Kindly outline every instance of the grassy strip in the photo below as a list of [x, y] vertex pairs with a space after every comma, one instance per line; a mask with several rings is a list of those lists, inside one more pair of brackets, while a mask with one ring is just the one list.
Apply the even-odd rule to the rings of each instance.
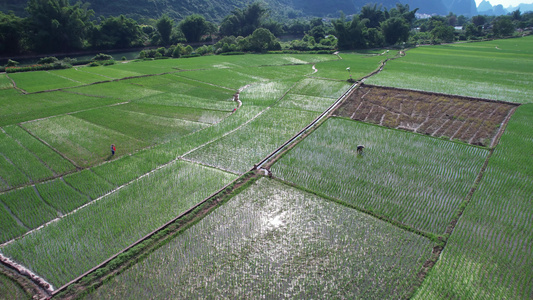
[[53, 299], [70, 299], [81, 298], [122, 272], [145, 258], [151, 253], [167, 243], [174, 237], [194, 225], [217, 208], [258, 180], [257, 172], [249, 171], [234, 181], [216, 194], [201, 202], [200, 204], [176, 218], [137, 242], [114, 257], [96, 268], [88, 272], [72, 282], [60, 288], [53, 293]]

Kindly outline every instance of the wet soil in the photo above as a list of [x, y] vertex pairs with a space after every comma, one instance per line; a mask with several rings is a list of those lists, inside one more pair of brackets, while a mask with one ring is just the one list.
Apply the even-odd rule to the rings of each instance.
[[441, 138], [460, 141], [474, 145], [488, 147], [493, 147], [495, 139], [506, 118], [517, 105], [513, 103], [466, 97], [425, 92], [367, 85], [363, 85], [349, 96], [339, 108], [335, 111], [334, 115], [388, 127], [410, 131]]

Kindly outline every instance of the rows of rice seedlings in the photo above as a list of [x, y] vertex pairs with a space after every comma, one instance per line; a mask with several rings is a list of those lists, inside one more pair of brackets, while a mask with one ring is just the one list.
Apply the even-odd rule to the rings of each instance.
[[[310, 75], [311, 77], [326, 78], [345, 81], [349, 79], [351, 74], [353, 79], [357, 79], [367, 75], [378, 68], [381, 62], [387, 58], [387, 56], [368, 55], [364, 55], [357, 53], [341, 53], [342, 60], [331, 61], [320, 63], [316, 65], [317, 73]], [[393, 56], [392, 51], [389, 57]], [[351, 68], [348, 72], [347, 68]]]
[[[312, 190], [337, 199], [350, 205], [382, 215], [423, 231], [442, 234], [451, 220], [456, 210], [465, 199], [471, 189], [489, 151], [478, 148], [424, 136], [375, 126], [343, 119], [334, 118], [329, 120], [288, 153], [271, 168], [274, 175]], [[364, 154], [358, 155], [356, 149], [358, 145], [365, 145]]]
[[85, 170], [68, 175], [63, 178], [66, 183], [81, 193], [88, 196], [93, 200], [98, 198], [108, 193], [113, 190], [116, 186], [107, 181], [106, 180], [89, 169], [85, 169]]
[[416, 299], [468, 298], [505, 299], [531, 299], [533, 294], [533, 229], [531, 221], [533, 220], [533, 158], [530, 152], [533, 147], [533, 105], [524, 105], [519, 107], [511, 119], [501, 140], [489, 162], [481, 183], [473, 198], [461, 217], [440, 259], [416, 295]]
[[272, 108], [267, 111], [256, 119], [234, 132], [216, 141], [185, 156], [185, 158], [190, 159], [237, 173], [243, 173], [250, 169], [255, 164], [272, 152], [309, 123], [317, 116], [316, 112], [299, 111], [279, 108]]
[[45, 202], [43, 200], [36, 192], [35, 188], [32, 186], [0, 194], [0, 201], [5, 204], [14, 215], [27, 227], [31, 229], [35, 228], [57, 217], [59, 212]]
[[157, 116], [141, 112], [133, 112], [119, 109], [112, 107], [108, 107], [72, 114], [76, 117], [105, 128], [116, 131], [139, 140], [152, 144], [160, 143], [177, 137], [185, 135], [209, 126], [208, 124], [179, 119]]
[[0, 295], [0, 299], [8, 300], [11, 299], [31, 299], [31, 296], [27, 294], [24, 290], [17, 282], [2, 274], [0, 274], [0, 291], [2, 291], [2, 295]]
[[69, 87], [74, 87], [80, 85], [80, 83], [72, 80], [54, 75], [47, 71], [37, 71], [35, 72], [25, 72], [8, 74], [10, 75], [8, 76], [14, 80], [18, 88], [22, 89], [29, 93], [32, 93], [42, 91], [59, 89]]
[[16, 166], [2, 155], [0, 155], [0, 187], [2, 191], [22, 185], [30, 181], [29, 177], [25, 174]]
[[56, 179], [54, 180], [39, 184], [35, 186], [41, 197], [45, 202], [63, 214], [69, 213], [70, 212], [88, 202], [89, 197], [81, 194], [70, 186], [65, 183], [62, 179]]
[[307, 78], [300, 81], [292, 88], [290, 92], [291, 94], [304, 95], [318, 97], [325, 97], [330, 98], [337, 99], [348, 90], [351, 84], [345, 81], [339, 81], [323, 80], [311, 78]]
[[37, 119], [78, 111], [88, 109], [110, 105], [123, 101], [118, 99], [94, 97], [62, 92], [49, 92], [36, 94], [22, 95], [13, 89], [11, 90], [0, 90], [0, 104], [3, 108], [0, 112], [0, 126], [4, 126]]
[[201, 109], [211, 109], [225, 111], [232, 111], [236, 107], [236, 103], [228, 100], [226, 101], [215, 101], [193, 96], [171, 92], [167, 93], [163, 93], [147, 97], [133, 101], [137, 104], [156, 105], [161, 105], [181, 107], [185, 107]]
[[528, 36], [523, 38], [485, 42], [426, 47], [421, 47], [408, 51], [406, 56], [402, 58], [389, 63], [380, 74], [369, 79], [368, 83], [373, 84], [445, 93], [524, 103], [532, 103], [533, 95], [533, 37]]
[[15, 216], [11, 215], [6, 208], [3, 203], [0, 203], [0, 228], [3, 230], [0, 230], [0, 243], [2, 243], [24, 234], [28, 230], [19, 220], [18, 223], [16, 218], [15, 220]]
[[404, 297], [415, 280], [418, 271], [431, 252], [432, 242], [422, 237], [399, 229], [387, 223], [316, 196], [282, 184], [276, 181], [263, 178], [138, 263], [107, 282], [87, 298], [91, 299], [132, 298], [169, 299], [208, 298], [216, 296], [225, 299], [334, 298], [359, 299], [367, 298], [383, 299]]
[[250, 86], [243, 90], [240, 94], [240, 100], [247, 105], [270, 106], [281, 99], [300, 78], [290, 78], [285, 80], [264, 82], [254, 84]]
[[184, 78], [188, 78], [221, 86], [237, 90], [242, 87], [255, 82], [261, 82], [266, 80], [260, 76], [256, 76], [252, 74], [246, 74], [242, 73], [242, 68], [221, 68], [219, 69], [199, 70], [195, 70], [184, 72], [177, 73], [176, 75]]
[[117, 82], [109, 82], [87, 86], [78, 87], [66, 90], [67, 92], [72, 93], [78, 93], [86, 95], [90, 95], [104, 97], [108, 97], [117, 99], [121, 99], [123, 101], [128, 101], [162, 93], [156, 90], [147, 88], [133, 84], [131, 84], [127, 81], [119, 81]]
[[125, 78], [128, 77], [139, 76], [144, 74], [131, 70], [123, 70], [116, 68], [111, 68], [107, 66], [99, 66], [97, 67], [85, 67], [79, 68], [80, 71], [89, 73], [99, 75], [108, 79], [108, 80]]
[[109, 77], [105, 77], [101, 75], [95, 74], [88, 72], [82, 71], [87, 69], [79, 66], [75, 68], [49, 71], [50, 74], [58, 76], [63, 78], [67, 78], [71, 80], [79, 83], [78, 85], [90, 84], [91, 83], [105, 81], [109, 81], [110, 79]]
[[[53, 177], [53, 172], [31, 152], [22, 146], [14, 139], [9, 136], [4, 132], [0, 132], [0, 155], [10, 162], [28, 177], [30, 181], [35, 181]], [[6, 177], [6, 181], [12, 186], [10, 179]]]
[[118, 109], [134, 112], [140, 112], [163, 117], [187, 120], [209, 124], [216, 124], [229, 115], [228, 111], [208, 109], [203, 109], [187, 107], [183, 107], [170, 105], [163, 105], [140, 103], [131, 103], [115, 107]]
[[179, 161], [157, 171], [82, 209], [55, 222], [0, 249], [2, 253], [29, 268], [57, 287], [75, 278], [108, 258], [191, 207], [235, 178], [237, 176], [214, 169]]
[[161, 165], [170, 161], [163, 161], [157, 160], [157, 155], [150, 155], [151, 149], [147, 149], [141, 153], [130, 156], [126, 156], [114, 161], [100, 165], [92, 169], [93, 172], [116, 186], [120, 186], [133, 180], [144, 174], [149, 172]]
[[337, 99], [326, 97], [317, 97], [305, 95], [300, 95], [289, 93], [282, 100], [275, 105], [278, 107], [299, 110], [313, 111], [318, 112], [323, 112], [334, 103]]
[[115, 156], [119, 156], [130, 153], [143, 148], [149, 145], [148, 143], [123, 134], [115, 130], [100, 126], [69, 115], [65, 115], [24, 124], [24, 127], [37, 136], [82, 167], [90, 166], [111, 158], [110, 144], [115, 144], [117, 149]]
[[15, 139], [27, 149], [35, 155], [57, 174], [63, 174], [67, 172], [73, 171], [77, 168], [73, 164], [54, 151], [49, 147], [36, 139], [27, 132], [18, 126], [7, 126], [2, 128], [7, 134]]

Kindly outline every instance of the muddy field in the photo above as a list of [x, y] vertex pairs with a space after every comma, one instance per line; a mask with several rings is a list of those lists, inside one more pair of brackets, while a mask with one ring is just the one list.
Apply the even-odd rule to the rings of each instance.
[[344, 117], [388, 127], [406, 130], [437, 137], [459, 140], [470, 144], [491, 147], [501, 126], [516, 105], [508, 103], [464, 97], [400, 89], [363, 85], [347, 98], [333, 115]]

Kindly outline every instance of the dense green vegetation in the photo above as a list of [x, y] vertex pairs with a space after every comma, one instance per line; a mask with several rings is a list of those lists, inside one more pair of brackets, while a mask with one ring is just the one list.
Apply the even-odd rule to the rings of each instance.
[[531, 280], [532, 276], [533, 233], [531, 222], [533, 215], [533, 158], [527, 149], [533, 149], [533, 105], [527, 104], [518, 108], [489, 163], [480, 186], [471, 203], [465, 211], [451, 237], [441, 258], [417, 294], [415, 299], [470, 298], [526, 299], [532, 296]]
[[209, 297], [222, 294], [229, 298], [292, 298], [337, 297], [360, 298], [400, 298], [409, 292], [409, 287], [416, 278], [417, 271], [430, 254], [432, 243], [423, 237], [401, 230], [387, 223], [316, 196], [285, 185], [273, 180], [262, 179], [238, 195], [194, 226], [97, 290], [89, 299], [131, 298], [147, 297], [156, 299], [171, 298]]

